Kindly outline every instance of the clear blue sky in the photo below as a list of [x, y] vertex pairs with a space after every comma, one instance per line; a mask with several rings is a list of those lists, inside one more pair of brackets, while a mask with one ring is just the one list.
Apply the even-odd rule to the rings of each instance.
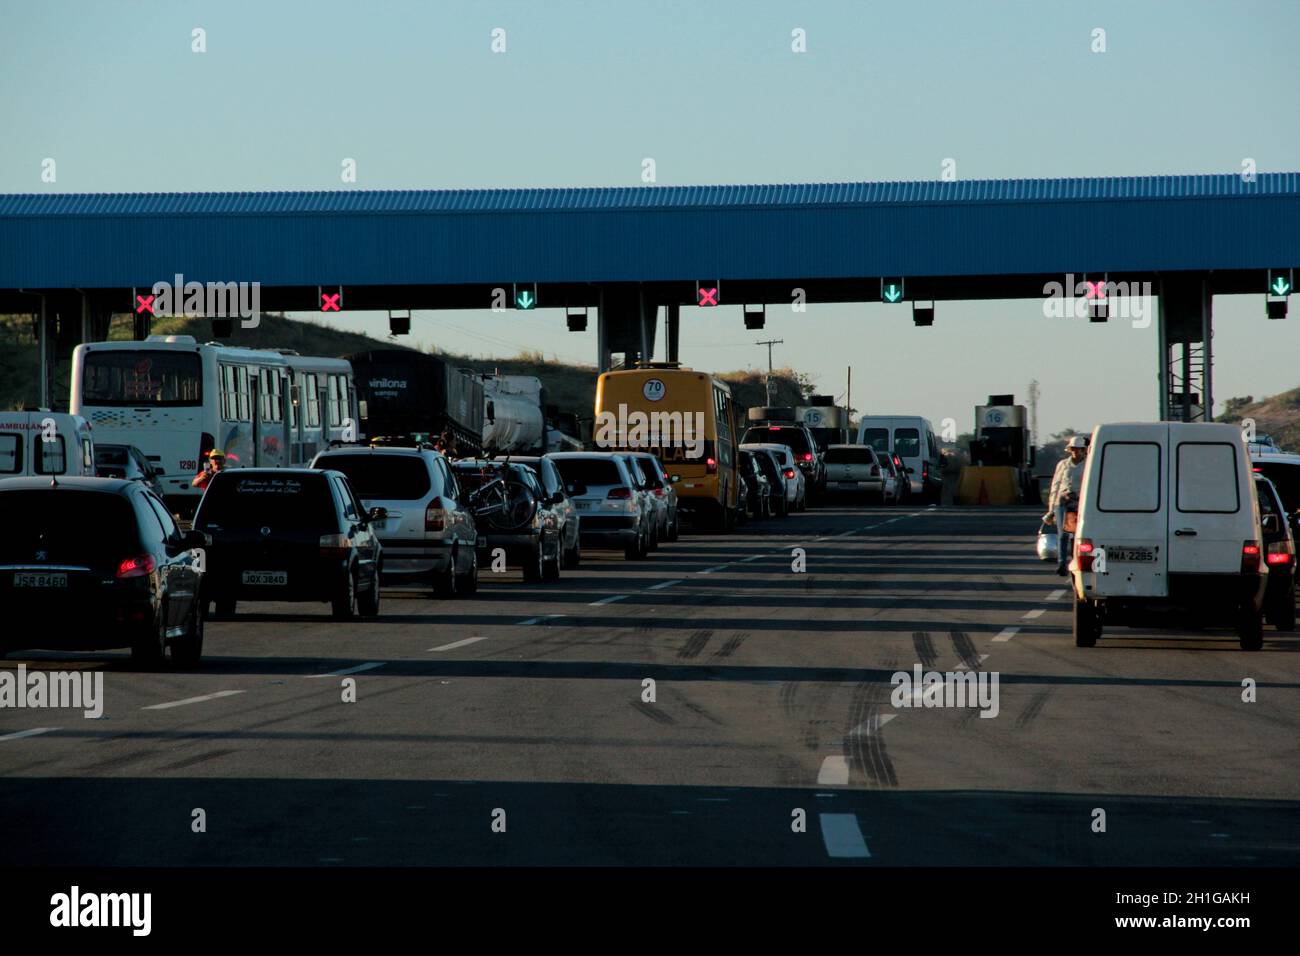
[[[1238, 172], [1247, 156], [1263, 171], [1299, 170], [1300, 2], [1293, 0], [1066, 2], [838, 2], [565, 0], [370, 2], [121, 0], [0, 1], [0, 192], [434, 188], [638, 184], [643, 157], [655, 158], [659, 184], [933, 179], [950, 156], [960, 179]], [[853, 404], [868, 411], [917, 411], [969, 430], [974, 406], [992, 392], [1024, 393], [1031, 377], [1041, 382], [1040, 432], [1156, 414], [1156, 329], [1043, 318], [1036, 302], [940, 303], [934, 328], [914, 329], [906, 310], [878, 305], [811, 307], [804, 316], [772, 308], [763, 334], [746, 333], [737, 307], [684, 317], [683, 359], [698, 367], [721, 370], [766, 365], [758, 338], [784, 338], [775, 358], [817, 376], [822, 389], [842, 394], [847, 366], [853, 365]], [[1216, 299], [1215, 395], [1266, 394], [1300, 385], [1300, 317], [1268, 323], [1261, 296]], [[411, 342], [485, 355], [509, 355], [525, 348], [592, 363], [596, 335], [566, 333], [562, 314], [542, 312], [524, 319], [480, 313], [417, 313]], [[353, 313], [334, 322], [386, 335], [383, 316]], [[338, 176], [345, 156], [357, 160], [358, 182], [345, 187]], [[58, 183], [40, 182], [41, 160], [56, 159]], [[206, 29], [207, 53], [190, 52], [194, 27]], [[506, 30], [507, 53], [491, 53], [491, 30]], [[1106, 53], [1091, 53], [1092, 30], [1106, 29]], [[790, 51], [794, 28], [806, 30], [807, 53]]]

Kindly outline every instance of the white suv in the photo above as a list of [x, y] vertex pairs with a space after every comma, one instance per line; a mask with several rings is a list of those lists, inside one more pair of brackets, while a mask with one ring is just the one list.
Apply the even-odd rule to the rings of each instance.
[[337, 470], [345, 474], [366, 508], [385, 508], [388, 516], [372, 525], [379, 538], [384, 553], [383, 578], [387, 583], [428, 582], [439, 597], [454, 597], [477, 591], [477, 533], [472, 513], [461, 502], [458, 484], [444, 455], [428, 447], [383, 447], [343, 446], [318, 453], [311, 463], [312, 468]]

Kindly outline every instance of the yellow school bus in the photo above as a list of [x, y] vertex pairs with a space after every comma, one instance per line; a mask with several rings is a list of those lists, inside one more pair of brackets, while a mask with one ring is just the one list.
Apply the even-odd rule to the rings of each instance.
[[730, 386], [713, 376], [671, 363], [639, 363], [636, 367], [602, 373], [597, 383], [593, 440], [598, 450], [642, 450], [655, 454], [673, 478], [680, 509], [689, 512], [697, 525], [725, 529], [732, 528], [738, 503], [739, 483], [737, 474], [738, 446], [737, 422]]

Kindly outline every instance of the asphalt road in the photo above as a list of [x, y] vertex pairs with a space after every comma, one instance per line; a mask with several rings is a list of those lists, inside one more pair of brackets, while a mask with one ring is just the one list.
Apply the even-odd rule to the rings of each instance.
[[[125, 654], [12, 654], [0, 667], [102, 669], [107, 703], [100, 720], [70, 710], [0, 711], [0, 864], [328, 866], [505, 864], [910, 865], [1295, 865], [1300, 863], [1300, 637], [1267, 629], [1262, 653], [1241, 653], [1231, 632], [1108, 631], [1094, 650], [1074, 648], [1065, 582], [1033, 556], [1037, 509], [894, 509], [839, 506], [752, 524], [730, 535], [687, 535], [638, 563], [611, 552], [585, 552], [583, 567], [553, 584], [525, 584], [517, 571], [485, 575], [475, 600], [439, 601], [415, 590], [386, 589], [379, 620], [335, 624], [324, 605], [242, 605], [237, 621], [208, 623], [204, 663], [197, 672], [135, 672]], [[891, 674], [922, 668], [998, 675], [997, 717], [981, 718], [978, 707], [895, 708]], [[1243, 703], [1243, 679], [1255, 681], [1257, 701]], [[805, 549], [806, 571], [792, 570], [795, 548]], [[195, 809], [202, 809], [207, 831], [194, 833]], [[355, 702], [344, 702], [347, 679], [355, 682]]]

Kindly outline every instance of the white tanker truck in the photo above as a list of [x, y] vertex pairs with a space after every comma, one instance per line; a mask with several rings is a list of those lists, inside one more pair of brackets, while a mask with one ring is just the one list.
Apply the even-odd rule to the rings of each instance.
[[485, 373], [480, 376], [483, 385], [485, 406], [484, 410], [482, 446], [486, 454], [538, 455], [548, 452], [545, 388], [537, 377], [517, 375], [500, 375]]

